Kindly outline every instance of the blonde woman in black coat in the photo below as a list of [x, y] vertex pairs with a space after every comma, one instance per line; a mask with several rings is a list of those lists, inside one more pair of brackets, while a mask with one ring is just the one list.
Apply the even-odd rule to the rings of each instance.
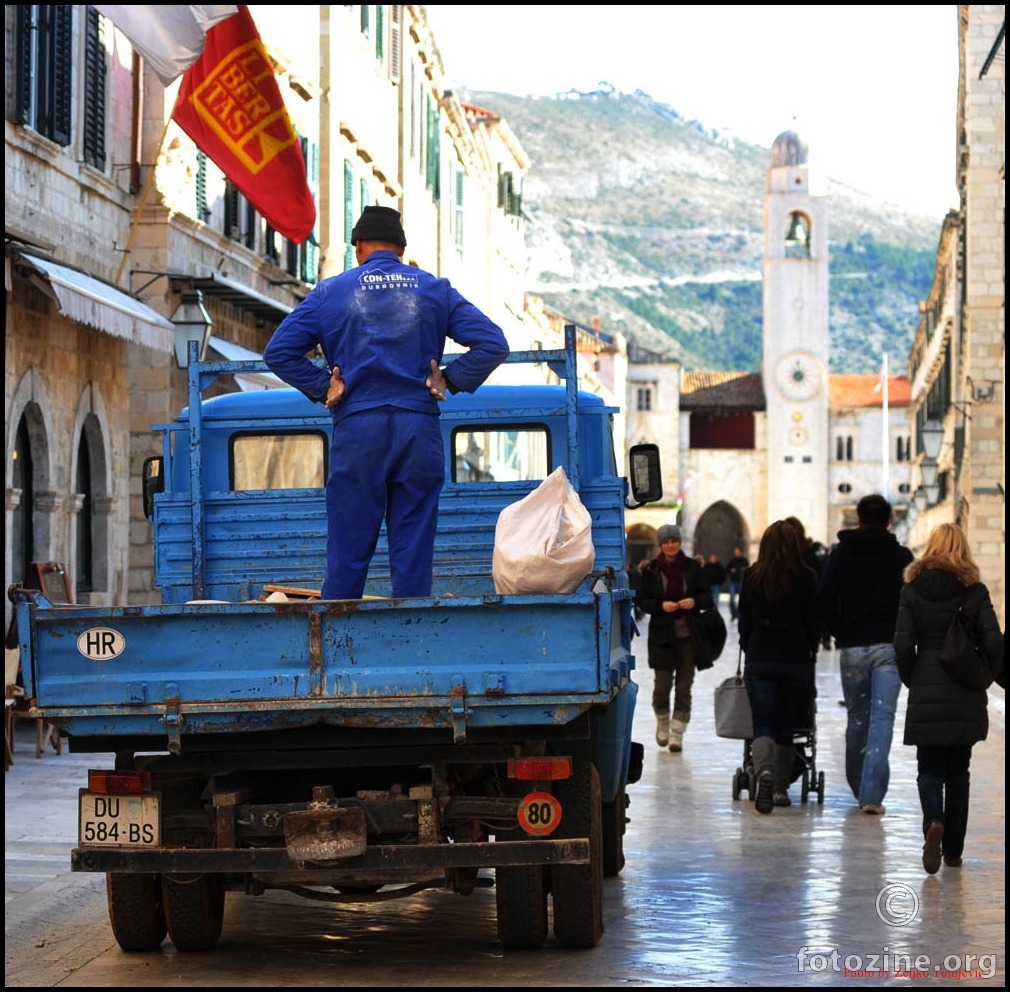
[[928, 874], [936, 874], [942, 861], [949, 868], [961, 867], [969, 809], [969, 768], [973, 744], [986, 739], [988, 730], [987, 692], [970, 688], [952, 679], [940, 668], [939, 657], [944, 636], [963, 599], [977, 606], [976, 638], [993, 672], [1002, 682], [1003, 636], [986, 587], [982, 583], [963, 530], [957, 524], [945, 523], [933, 529], [922, 556], [905, 568], [894, 641], [899, 674], [909, 690], [903, 743], [916, 746], [918, 771], [917, 784], [923, 815], [923, 865]]

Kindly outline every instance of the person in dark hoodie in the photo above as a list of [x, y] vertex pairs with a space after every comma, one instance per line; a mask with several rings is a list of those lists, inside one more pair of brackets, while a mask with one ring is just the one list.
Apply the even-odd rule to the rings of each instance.
[[917, 747], [917, 783], [923, 817], [923, 866], [928, 874], [936, 874], [942, 861], [947, 868], [961, 867], [968, 819], [970, 761], [973, 744], [986, 739], [988, 730], [988, 698], [986, 690], [968, 687], [947, 675], [940, 666], [941, 645], [954, 614], [962, 607], [974, 621], [975, 640], [998, 685], [1005, 686], [1004, 638], [986, 586], [981, 582], [979, 569], [973, 560], [965, 534], [957, 524], [944, 523], [932, 530], [922, 556], [907, 567], [901, 595], [894, 641], [901, 680], [909, 687], [904, 729], [904, 744]]
[[873, 816], [885, 813], [883, 802], [889, 783], [889, 760], [897, 702], [901, 686], [893, 644], [898, 605], [905, 568], [913, 561], [913, 554], [890, 533], [891, 505], [881, 494], [864, 495], [857, 505], [858, 528], [838, 531], [838, 543], [829, 555], [822, 575], [819, 598], [822, 621], [840, 649], [840, 672], [847, 717], [846, 740], [846, 779], [862, 811]]

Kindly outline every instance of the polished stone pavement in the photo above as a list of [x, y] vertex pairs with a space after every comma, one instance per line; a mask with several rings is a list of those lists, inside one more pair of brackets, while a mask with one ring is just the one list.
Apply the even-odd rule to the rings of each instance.
[[[19, 736], [15, 764], [6, 777], [5, 899], [8, 955], [20, 920], [29, 919], [37, 964], [34, 981], [8, 957], [8, 984], [119, 986], [219, 985], [468, 986], [789, 986], [861, 984], [1005, 985], [1005, 723], [1003, 690], [990, 690], [990, 738], [973, 751], [971, 814], [963, 867], [928, 876], [922, 868], [920, 814], [915, 783], [914, 749], [901, 745], [905, 691], [900, 700], [885, 816], [861, 814], [844, 782], [844, 725], [836, 652], [823, 652], [818, 663], [817, 768], [825, 772], [825, 802], [800, 802], [798, 784], [792, 787], [794, 805], [761, 817], [745, 795], [734, 801], [733, 783], [743, 744], [714, 736], [712, 688], [736, 669], [736, 628], [731, 625], [725, 654], [695, 682], [695, 712], [680, 755], [655, 746], [644, 638], [635, 640], [640, 687], [635, 736], [646, 744], [644, 774], [632, 788], [625, 871], [605, 883], [605, 936], [592, 951], [571, 951], [549, 944], [535, 952], [503, 952], [495, 937], [493, 890], [483, 889], [466, 898], [438, 891], [375, 906], [333, 907], [274, 892], [255, 899], [229, 893], [222, 941], [208, 954], [180, 955], [168, 943], [155, 955], [122, 955], [103, 916], [102, 879], [68, 872], [68, 853], [75, 840], [75, 792], [92, 757], [50, 753], [36, 761], [28, 736]], [[83, 963], [70, 969], [72, 938], [47, 901], [79, 902], [80, 942], [89, 944]], [[912, 976], [899, 976], [898, 965], [919, 966]]]

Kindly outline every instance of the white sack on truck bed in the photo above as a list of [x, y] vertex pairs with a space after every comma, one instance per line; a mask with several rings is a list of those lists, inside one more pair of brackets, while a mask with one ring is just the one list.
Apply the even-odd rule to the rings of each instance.
[[573, 593], [584, 577], [591, 572], [595, 559], [591, 517], [562, 469], [558, 467], [529, 495], [502, 510], [497, 521], [492, 567], [495, 590], [500, 594]]

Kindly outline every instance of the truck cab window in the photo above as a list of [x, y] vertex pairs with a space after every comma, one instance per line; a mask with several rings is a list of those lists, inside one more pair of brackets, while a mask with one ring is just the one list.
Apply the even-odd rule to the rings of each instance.
[[548, 432], [542, 427], [522, 427], [500, 430], [485, 430], [477, 428], [461, 427], [453, 432], [453, 482], [539, 481], [547, 478], [550, 459]]
[[232, 440], [231, 465], [232, 491], [322, 488], [325, 484], [328, 440], [323, 432], [287, 433], [238, 435]]

